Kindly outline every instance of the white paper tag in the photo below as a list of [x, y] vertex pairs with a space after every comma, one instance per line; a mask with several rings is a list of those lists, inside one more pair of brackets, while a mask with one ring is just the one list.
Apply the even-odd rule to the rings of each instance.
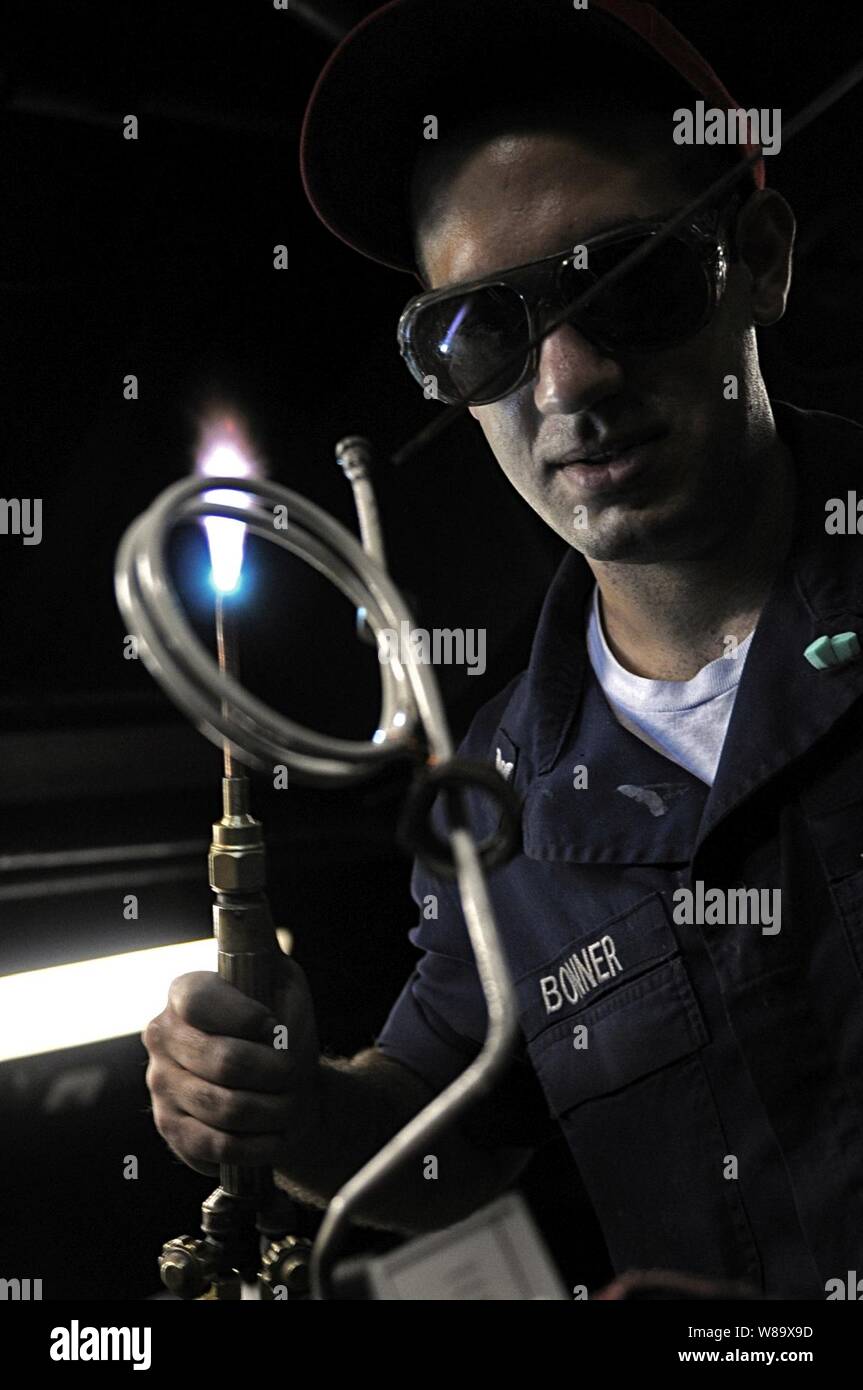
[[455, 1226], [413, 1240], [389, 1254], [368, 1260], [367, 1272], [372, 1298], [392, 1300], [566, 1300], [567, 1294], [524, 1200], [514, 1191], [503, 1196]]

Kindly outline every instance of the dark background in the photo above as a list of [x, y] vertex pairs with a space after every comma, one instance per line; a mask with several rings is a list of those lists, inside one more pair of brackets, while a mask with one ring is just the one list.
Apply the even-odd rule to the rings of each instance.
[[[124, 626], [113, 602], [112, 567], [121, 532], [162, 488], [191, 469], [199, 416], [217, 399], [239, 408], [272, 475], [354, 527], [351, 493], [332, 457], [342, 435], [365, 432], [386, 456], [435, 415], [397, 358], [394, 324], [415, 282], [358, 257], [324, 230], [304, 201], [296, 161], [303, 106], [336, 35], [376, 6], [348, 0], [273, 10], [272, 4], [12, 4], [0, 45], [0, 292], [2, 495], [43, 498], [43, 544], [0, 535], [0, 974], [200, 936], [210, 928], [205, 846], [218, 805], [218, 755], [175, 711], [137, 662], [123, 660]], [[134, 1038], [0, 1066], [2, 1209], [0, 1275], [43, 1277], [45, 1297], [139, 1298], [157, 1289], [154, 1260], [163, 1239], [196, 1226], [199, 1202], [212, 1185], [173, 1160], [149, 1119], [142, 1044]], [[392, 570], [425, 627], [486, 627], [489, 665], [482, 678], [446, 666], [438, 672], [455, 734], [461, 735], [474, 711], [524, 665], [540, 600], [563, 547], [507, 485], [474, 424], [462, 421], [407, 467], [382, 475], [378, 490]], [[392, 844], [401, 784], [391, 781], [345, 792], [254, 789], [269, 839], [272, 903], [311, 979], [326, 1048], [347, 1054], [371, 1043], [411, 966], [409, 862]], [[768, 162], [768, 177], [792, 202], [800, 222], [794, 289], [786, 319], [760, 338], [765, 374], [774, 397], [859, 418], [863, 338], [860, 96], [854, 93]], [[315, 728], [365, 738], [377, 721], [377, 663], [355, 640], [350, 607], [303, 565], [252, 546], [243, 635], [246, 677], [258, 693]], [[855, 6], [669, 0], [660, 6], [706, 54], [743, 106], [780, 107], [786, 121], [861, 56], [863, 19]], [[525, 1186], [569, 1281], [602, 1275], [570, 1213], [571, 1171], [564, 1154], [548, 1150]], [[200, 546], [184, 544], [177, 577], [193, 616], [208, 623]], [[273, 246], [288, 244], [291, 270], [273, 270]], [[140, 920], [123, 921], [122, 900], [138, 893]], [[138, 115], [139, 140], [122, 139], [122, 116]], [[140, 1180], [123, 1181], [122, 1158], [140, 1158]], [[138, 376], [139, 400], [123, 400], [123, 377]]]

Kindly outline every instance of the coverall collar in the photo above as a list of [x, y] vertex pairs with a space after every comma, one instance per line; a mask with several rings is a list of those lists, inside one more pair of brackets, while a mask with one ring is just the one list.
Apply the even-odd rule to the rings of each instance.
[[[525, 810], [525, 852], [533, 857], [602, 862], [689, 859], [695, 829], [699, 845], [736, 806], [806, 752], [839, 720], [863, 691], [863, 658], [820, 672], [803, 657], [806, 648], [816, 637], [854, 631], [863, 645], [863, 554], [857, 534], [829, 535], [825, 527], [827, 501], [847, 497], [858, 478], [863, 429], [848, 420], [775, 402], [773, 406], [779, 435], [787, 445], [795, 462], [797, 481], [793, 543], [766, 599], [746, 660], [715, 781], [712, 789], [617, 724], [590, 667], [585, 640], [586, 608], [595, 580], [583, 556], [570, 549], [555, 575], [542, 608], [525, 679], [515, 686], [499, 725], [510, 745], [501, 752], [524, 751], [537, 779], [547, 778], [565, 762], [565, 777], [580, 763], [614, 790], [631, 783], [669, 787], [668, 816], [657, 816], [654, 831], [637, 845], [628, 834], [615, 848], [607, 837], [620, 825], [616, 817], [604, 827], [596, 818], [597, 798], [568, 796], [562, 824], [559, 803], [538, 814], [535, 787]], [[642, 818], [639, 832], [649, 828], [649, 817]], [[849, 528], [857, 523], [849, 508]], [[558, 801], [547, 789], [546, 801]]]

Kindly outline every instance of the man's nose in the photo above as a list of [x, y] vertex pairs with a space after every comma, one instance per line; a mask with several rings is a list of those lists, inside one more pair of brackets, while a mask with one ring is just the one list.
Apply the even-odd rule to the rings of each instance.
[[534, 389], [535, 404], [539, 412], [545, 415], [574, 413], [592, 408], [605, 398], [617, 393], [622, 387], [623, 373], [619, 362], [601, 352], [570, 324], [562, 324], [546, 337], [541, 344], [538, 372]]

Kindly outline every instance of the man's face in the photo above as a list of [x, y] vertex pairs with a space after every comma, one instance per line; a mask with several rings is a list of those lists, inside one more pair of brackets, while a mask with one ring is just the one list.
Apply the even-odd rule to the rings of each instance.
[[[501, 401], [471, 409], [505, 474], [522, 497], [556, 532], [587, 557], [602, 561], [656, 562], [690, 558], [732, 540], [740, 510], [753, 500], [751, 418], [761, 388], [746, 267], [732, 265], [725, 295], [712, 321], [684, 345], [653, 351], [608, 357], [568, 324], [560, 327], [543, 340], [537, 376]], [[562, 132], [494, 137], [467, 157], [446, 183], [441, 216], [434, 221], [423, 240], [423, 256], [433, 288], [466, 281], [547, 256], [632, 220], [668, 215], [692, 198], [675, 180], [671, 161], [660, 153], [636, 160], [593, 150], [571, 133]], [[614, 451], [621, 445], [620, 462], [586, 475], [557, 467], [559, 459]], [[727, 399], [726, 377], [737, 378], [739, 399]], [[630, 439], [650, 441], [631, 449]]]

